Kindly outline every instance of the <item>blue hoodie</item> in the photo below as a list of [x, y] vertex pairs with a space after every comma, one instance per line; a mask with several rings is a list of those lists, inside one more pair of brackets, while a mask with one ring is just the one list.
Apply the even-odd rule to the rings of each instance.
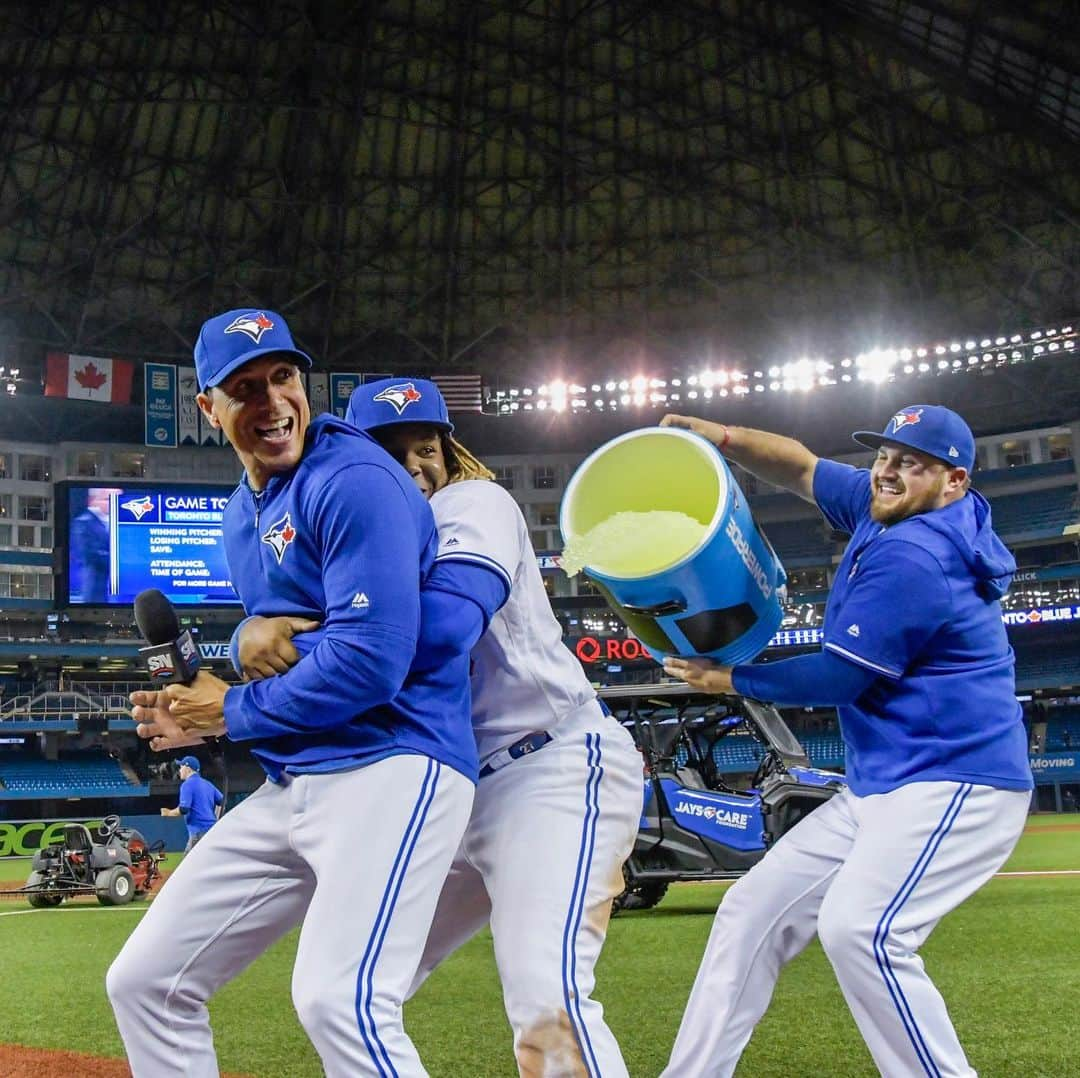
[[417, 655], [422, 590], [431, 574], [438, 544], [432, 511], [408, 475], [372, 438], [328, 414], [312, 420], [301, 461], [293, 471], [272, 477], [262, 492], [252, 492], [245, 479], [231, 496], [223, 516], [224, 544], [234, 586], [248, 615], [296, 615], [320, 620], [323, 631], [296, 640], [303, 658], [284, 674], [230, 688], [225, 697], [225, 724], [230, 740], [246, 741], [272, 780], [283, 774], [345, 770], [399, 754], [423, 754], [447, 764], [475, 782], [478, 767], [471, 725], [467, 650], [435, 666]]
[[1015, 659], [1001, 617], [1000, 602], [1016, 569], [1014, 558], [992, 530], [990, 506], [976, 491], [939, 510], [921, 513], [887, 527], [870, 518], [870, 472], [822, 459], [814, 474], [814, 498], [831, 524], [853, 534], [836, 574], [825, 612], [823, 647], [880, 675], [854, 703], [837, 709], [846, 750], [848, 783], [857, 795], [882, 793], [910, 782], [948, 780], [1021, 790], [1032, 787], [1021, 709], [1015, 697]]

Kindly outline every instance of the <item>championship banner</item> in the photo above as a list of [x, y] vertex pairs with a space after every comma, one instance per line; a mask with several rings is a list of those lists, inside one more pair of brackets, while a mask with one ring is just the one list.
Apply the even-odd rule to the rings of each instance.
[[224, 437], [219, 427], [215, 428], [200, 409], [198, 413], [199, 444], [203, 446], [219, 446], [224, 444]]
[[310, 371], [306, 375], [306, 386], [312, 417], [329, 411], [329, 382], [327, 373]]
[[194, 367], [178, 367], [178, 436], [179, 446], [199, 445], [199, 420], [200, 410], [196, 401], [198, 386]]
[[145, 445], [175, 448], [177, 444], [177, 368], [170, 364], [146, 363], [144, 367], [145, 377]]
[[362, 376], [359, 372], [330, 372], [329, 377], [329, 411], [339, 418], [344, 419], [346, 414], [349, 400], [353, 391], [361, 384]]

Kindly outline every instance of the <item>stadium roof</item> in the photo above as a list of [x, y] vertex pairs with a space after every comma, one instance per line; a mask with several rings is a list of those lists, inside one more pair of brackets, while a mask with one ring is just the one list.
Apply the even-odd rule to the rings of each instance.
[[888, 338], [1002, 331], [1075, 316], [1080, 185], [1080, 51], [1071, 4], [985, 0], [726, 0], [657, 4], [648, 0], [293, 2], [65, 2], [3, 5], [0, 59], [5, 74], [0, 126], [0, 358], [31, 364], [45, 349], [140, 358], [187, 356], [201, 320], [216, 309], [250, 304], [284, 311], [302, 344], [329, 367], [358, 370], [459, 369], [545, 377], [551, 363], [570, 362], [583, 373], [644, 348], [665, 362], [691, 353], [756, 356], [828, 348], [859, 350]]

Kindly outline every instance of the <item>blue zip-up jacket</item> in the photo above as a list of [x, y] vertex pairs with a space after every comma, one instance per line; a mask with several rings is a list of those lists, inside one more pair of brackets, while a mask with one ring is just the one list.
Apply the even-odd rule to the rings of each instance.
[[324, 629], [317, 643], [286, 674], [229, 688], [225, 698], [225, 723], [230, 740], [246, 741], [272, 780], [289, 773], [344, 770], [398, 754], [426, 754], [476, 781], [478, 766], [471, 727], [467, 651], [433, 667], [416, 658], [420, 626], [420, 591], [433, 567], [438, 539], [431, 510], [411, 479], [372, 438], [328, 414], [312, 420], [300, 463], [292, 472], [272, 477], [262, 492], [252, 492], [245, 478], [231, 496], [223, 515], [224, 544], [234, 586], [248, 615], [297, 615], [321, 620]]
[[942, 508], [917, 514], [886, 527], [872, 520], [870, 473], [833, 461], [819, 460], [814, 473], [814, 497], [832, 526], [853, 533], [826, 602], [823, 648], [880, 676], [850, 704], [837, 708], [846, 751], [846, 780], [857, 795], [886, 792], [910, 782], [947, 780], [1021, 791], [1033, 787], [1021, 710], [1015, 695], [1015, 659], [1002, 621], [1000, 601], [1016, 571], [1014, 558], [993, 531], [990, 505], [976, 491]]

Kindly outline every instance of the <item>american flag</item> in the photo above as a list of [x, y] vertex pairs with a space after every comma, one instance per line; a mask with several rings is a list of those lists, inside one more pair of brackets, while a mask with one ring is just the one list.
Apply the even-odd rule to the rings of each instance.
[[456, 374], [432, 375], [431, 379], [437, 386], [445, 399], [449, 411], [482, 411], [482, 382], [480, 374]]

